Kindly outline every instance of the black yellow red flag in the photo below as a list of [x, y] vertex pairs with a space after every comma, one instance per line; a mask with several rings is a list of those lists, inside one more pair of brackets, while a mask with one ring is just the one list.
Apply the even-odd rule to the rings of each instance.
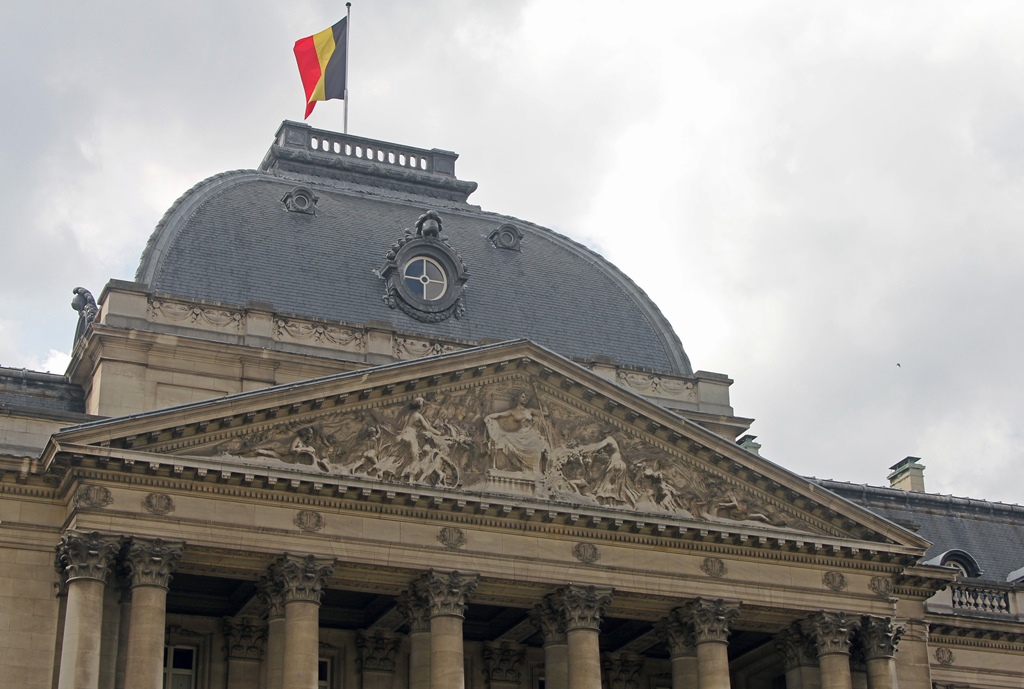
[[348, 18], [345, 17], [331, 27], [311, 36], [296, 41], [294, 51], [306, 97], [306, 109], [304, 119], [310, 115], [317, 101], [345, 98], [347, 85], [347, 63]]

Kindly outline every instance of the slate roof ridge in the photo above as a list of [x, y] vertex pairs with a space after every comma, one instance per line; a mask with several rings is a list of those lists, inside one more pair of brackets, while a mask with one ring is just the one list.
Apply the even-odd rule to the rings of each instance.
[[888, 499], [899, 498], [906, 508], [914, 508], [929, 503], [937, 508], [942, 508], [947, 512], [959, 510], [970, 511], [987, 510], [991, 512], [1000, 512], [1024, 519], [1024, 505], [944, 494], [904, 490], [895, 488], [812, 477], [805, 477], [810, 481], [837, 493], [859, 493], [866, 499], [872, 497]]

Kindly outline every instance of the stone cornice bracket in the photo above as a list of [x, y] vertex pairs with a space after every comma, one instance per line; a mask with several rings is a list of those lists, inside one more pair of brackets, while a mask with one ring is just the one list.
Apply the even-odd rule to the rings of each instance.
[[77, 579], [93, 579], [106, 583], [110, 568], [121, 548], [120, 539], [101, 535], [97, 532], [83, 533], [68, 530], [62, 537], [56, 548], [55, 567], [65, 585]]
[[669, 648], [671, 658], [694, 656], [696, 652], [696, 639], [692, 623], [687, 617], [685, 609], [676, 608], [655, 624], [655, 631], [662, 640], [666, 643]]
[[522, 669], [526, 654], [526, 647], [506, 641], [501, 642], [485, 642], [483, 648], [484, 673], [488, 683], [499, 682], [506, 682], [519, 684], [522, 674]]
[[567, 643], [565, 623], [565, 617], [556, 607], [552, 598], [555, 594], [548, 594], [541, 604], [536, 605], [529, 613], [531, 623], [541, 631], [544, 646], [563, 644]]
[[126, 549], [125, 562], [131, 573], [131, 584], [133, 588], [143, 586], [152, 586], [167, 589], [171, 578], [171, 573], [183, 554], [183, 543], [166, 543], [160, 539], [146, 540], [133, 538]]
[[724, 643], [728, 641], [729, 629], [730, 622], [740, 614], [739, 607], [727, 604], [723, 599], [711, 600], [698, 598], [688, 602], [680, 608], [681, 614], [693, 625], [695, 644], [710, 642], [719, 642]]
[[226, 643], [225, 650], [229, 659], [262, 660], [263, 656], [264, 643], [267, 633], [266, 623], [255, 622], [249, 617], [235, 618], [223, 618], [223, 629]]
[[856, 622], [848, 617], [845, 612], [832, 613], [823, 611], [818, 611], [805, 620], [802, 625], [803, 632], [814, 640], [817, 645], [819, 657], [828, 654], [844, 654], [849, 655], [851, 639], [856, 629]]
[[277, 558], [271, 567], [271, 574], [280, 589], [284, 604], [297, 601], [319, 603], [327, 579], [333, 572], [333, 565], [317, 559], [314, 555], [299, 557], [286, 554]]
[[817, 657], [818, 651], [816, 643], [802, 632], [799, 624], [796, 623], [790, 627], [775, 635], [774, 640], [775, 647], [784, 658], [784, 669], [788, 672], [799, 667], [818, 667]]
[[272, 571], [268, 571], [268, 573], [261, 575], [257, 583], [257, 594], [266, 610], [267, 620], [284, 617], [284, 602], [282, 592], [278, 583], [275, 579]]
[[440, 616], [448, 616], [463, 617], [469, 597], [476, 588], [478, 583], [476, 579], [463, 576], [460, 572], [440, 573], [431, 571], [424, 573], [413, 585], [416, 595], [428, 604], [431, 617]]
[[359, 653], [358, 668], [361, 673], [368, 671], [394, 673], [396, 668], [396, 662], [395, 658], [401, 645], [400, 637], [390, 632], [382, 630], [362, 630], [357, 633], [356, 645]]
[[593, 586], [586, 586], [574, 584], [568, 584], [548, 596], [554, 608], [560, 611], [564, 616], [566, 632], [581, 629], [599, 630], [601, 618], [605, 609], [612, 602], [612, 592], [608, 590], [599, 590]]
[[903, 626], [893, 624], [892, 618], [886, 617], [864, 616], [861, 619], [860, 634], [865, 660], [894, 657], [898, 643], [907, 629]]
[[410, 633], [421, 633], [430, 631], [430, 607], [428, 603], [419, 597], [413, 589], [406, 589], [396, 599], [396, 605], [409, 626]]

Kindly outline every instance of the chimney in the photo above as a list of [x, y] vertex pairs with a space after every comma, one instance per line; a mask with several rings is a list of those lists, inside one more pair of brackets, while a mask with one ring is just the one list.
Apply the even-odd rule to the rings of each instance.
[[925, 466], [918, 464], [921, 458], [909, 456], [890, 467], [891, 472], [887, 477], [890, 483], [890, 487], [907, 491], [924, 492], [924, 472]]

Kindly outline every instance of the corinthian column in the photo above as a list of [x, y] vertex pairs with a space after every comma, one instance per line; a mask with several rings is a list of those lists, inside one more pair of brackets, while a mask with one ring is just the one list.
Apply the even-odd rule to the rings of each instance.
[[657, 633], [666, 643], [669, 648], [672, 674], [672, 689], [695, 689], [698, 685], [698, 666], [695, 637], [692, 623], [687, 617], [683, 609], [675, 609], [667, 616], [658, 622], [656, 626]]
[[284, 658], [282, 676], [282, 689], [314, 689], [317, 685], [319, 649], [319, 615], [320, 599], [327, 579], [333, 572], [332, 566], [309, 555], [303, 558], [285, 555], [278, 558], [272, 567], [273, 577], [281, 588], [285, 611], [284, 636]]
[[120, 548], [119, 540], [104, 537], [96, 532], [87, 533], [67, 532], [56, 547], [55, 566], [67, 583], [67, 599], [58, 685], [58, 689], [97, 689], [99, 681], [104, 593], [109, 568]]
[[263, 655], [263, 648], [267, 632], [265, 624], [244, 618], [223, 618], [223, 629], [225, 637], [228, 668], [228, 676], [227, 689], [249, 689], [259, 686], [260, 666]]
[[852, 689], [852, 682], [849, 659], [850, 655], [850, 641], [856, 626], [844, 612], [832, 613], [821, 611], [813, 615], [805, 621], [804, 630], [817, 644], [822, 689]]
[[267, 689], [282, 689], [283, 683], [285, 624], [284, 602], [281, 589], [274, 577], [272, 565], [270, 572], [261, 576], [257, 586], [257, 592], [267, 611], [266, 666]]
[[568, 689], [594, 689], [601, 686], [601, 667], [599, 647], [599, 633], [600, 621], [606, 607], [612, 600], [611, 591], [599, 591], [593, 586], [570, 584], [559, 589], [548, 596], [551, 606], [564, 616], [567, 641], [568, 667]]
[[545, 661], [544, 679], [546, 689], [568, 689], [568, 654], [567, 639], [564, 614], [554, 608], [549, 595], [541, 604], [534, 607], [530, 614], [531, 622], [542, 632]]
[[430, 689], [431, 662], [430, 608], [427, 602], [418, 597], [413, 590], [406, 590], [396, 600], [396, 604], [409, 625], [409, 674], [408, 689]]
[[896, 689], [896, 673], [895, 654], [896, 648], [905, 630], [904, 627], [894, 625], [891, 618], [885, 617], [863, 616], [860, 632], [867, 670], [868, 689]]
[[455, 571], [443, 575], [432, 571], [424, 574], [414, 583], [414, 589], [419, 598], [428, 604], [430, 612], [431, 659], [430, 664], [430, 689], [465, 689], [464, 662], [463, 619], [469, 596], [477, 586], [476, 578], [467, 578]]
[[818, 655], [816, 643], [801, 632], [798, 623], [794, 625], [775, 636], [775, 647], [783, 656], [787, 689], [820, 689], [820, 673], [818, 667]]
[[131, 689], [161, 689], [163, 685], [163, 676], [166, 610], [166, 597], [172, 570], [182, 555], [182, 543], [168, 544], [159, 539], [151, 540], [133, 539], [126, 552], [125, 563], [130, 573], [132, 603], [130, 613], [128, 646], [126, 655], [125, 686]]
[[732, 619], [739, 615], [738, 607], [728, 605], [721, 599], [713, 601], [699, 598], [689, 602], [681, 608], [680, 614], [693, 625], [698, 671], [698, 689], [730, 689], [730, 683], [728, 659], [728, 646], [729, 624]]

